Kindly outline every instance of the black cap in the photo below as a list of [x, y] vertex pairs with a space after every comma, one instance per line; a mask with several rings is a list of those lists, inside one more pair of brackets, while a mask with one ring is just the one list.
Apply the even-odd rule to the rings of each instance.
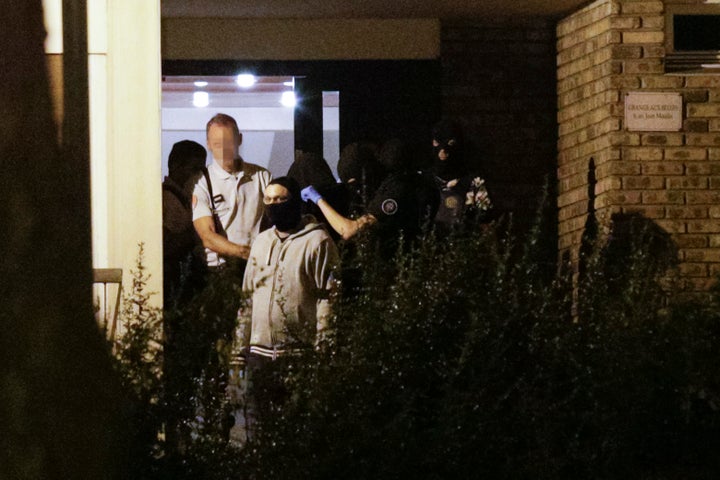
[[336, 181], [329, 166], [325, 160], [318, 154], [310, 152], [296, 151], [295, 159], [287, 173], [287, 176], [296, 180], [302, 189], [310, 185], [317, 187], [335, 184]]

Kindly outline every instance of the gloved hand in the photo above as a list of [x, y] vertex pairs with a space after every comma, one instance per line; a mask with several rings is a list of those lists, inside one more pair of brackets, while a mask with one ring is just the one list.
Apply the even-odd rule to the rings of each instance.
[[312, 186], [308, 186], [301, 191], [301, 197], [303, 201], [310, 201], [317, 204], [322, 197], [318, 191]]

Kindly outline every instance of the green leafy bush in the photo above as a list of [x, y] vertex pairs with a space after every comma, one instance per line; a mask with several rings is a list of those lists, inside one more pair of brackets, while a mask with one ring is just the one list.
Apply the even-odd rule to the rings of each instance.
[[162, 310], [152, 304], [153, 293], [146, 290], [150, 276], [144, 264], [144, 245], [140, 244], [130, 290], [124, 295], [121, 319], [123, 333], [113, 347], [115, 364], [130, 399], [127, 427], [134, 439], [128, 470], [128, 479], [152, 479], [211, 478], [207, 472], [217, 470], [223, 451], [230, 449], [227, 443], [228, 404], [224, 394], [227, 358], [239, 296], [237, 279], [227, 271], [212, 278], [201, 292], [179, 310], [175, 309]]
[[539, 227], [523, 239], [510, 235], [511, 228], [497, 228], [439, 240], [429, 236], [416, 248], [399, 254], [390, 262], [380, 263], [361, 245], [356, 267], [363, 275], [360, 288], [340, 303], [336, 320], [337, 341], [324, 350], [297, 361], [287, 378], [292, 394], [281, 415], [265, 420], [253, 447], [254, 478], [643, 478], [658, 478], [680, 467], [710, 469], [717, 416], [714, 397], [718, 391], [712, 362], [719, 360], [709, 347], [716, 335], [718, 317], [711, 306], [673, 304], [672, 291], [665, 290], [673, 251], [657, 252], [656, 237], [646, 237], [641, 227], [630, 228], [632, 233], [620, 247], [619, 228], [614, 230], [616, 237], [598, 240], [587, 273], [579, 287], [563, 274], [546, 281], [539, 250]]
[[123, 295], [120, 319], [122, 323], [121, 338], [115, 341], [110, 347], [113, 351], [115, 368], [118, 372], [128, 399], [127, 405], [128, 411], [121, 415], [128, 420], [127, 428], [132, 439], [129, 465], [130, 475], [141, 479], [143, 473], [152, 469], [152, 461], [160, 452], [158, 436], [162, 430], [163, 417], [162, 412], [162, 313], [160, 309], [152, 305], [151, 299], [154, 293], [147, 291], [147, 283], [150, 277], [144, 264], [144, 246], [141, 242], [132, 277], [132, 284], [129, 291]]
[[[632, 222], [612, 230], [613, 235], [598, 240], [581, 278], [573, 280], [572, 269], [558, 268], [559, 273], [548, 276], [540, 226], [520, 238], [510, 233], [515, 229], [500, 223], [491, 228], [479, 227], [438, 240], [432, 234], [389, 259], [379, 260], [368, 238], [360, 238], [344, 258], [344, 293], [337, 303], [333, 338], [314, 350], [288, 362], [286, 376], [289, 399], [275, 416], [260, 419], [254, 438], [241, 451], [224, 442], [221, 435], [201, 433], [183, 456], [185, 478], [310, 478], [315, 479], [420, 478], [567, 479], [662, 478], [710, 478], [720, 467], [713, 458], [719, 442], [720, 379], [717, 346], [720, 324], [717, 295], [706, 301], [678, 303], [670, 281], [676, 254], [658, 234]], [[222, 418], [225, 407], [220, 400], [216, 404]]]

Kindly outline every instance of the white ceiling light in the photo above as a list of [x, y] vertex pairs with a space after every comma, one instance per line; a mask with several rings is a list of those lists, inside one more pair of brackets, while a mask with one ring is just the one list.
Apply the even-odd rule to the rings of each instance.
[[297, 105], [297, 100], [294, 91], [284, 91], [281, 96], [280, 103], [284, 106], [289, 108], [293, 108]]
[[198, 80], [193, 82], [196, 87], [204, 87], [208, 85], [208, 81]]
[[252, 87], [256, 82], [255, 76], [251, 74], [239, 74], [236, 80], [237, 84], [241, 87], [246, 88]]
[[205, 107], [209, 105], [209, 96], [208, 92], [201, 91], [197, 91], [193, 93], [193, 105], [196, 107]]

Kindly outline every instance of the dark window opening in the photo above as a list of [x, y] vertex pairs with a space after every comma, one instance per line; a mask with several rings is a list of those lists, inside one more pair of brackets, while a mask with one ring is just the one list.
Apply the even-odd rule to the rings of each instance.
[[720, 15], [674, 15], [673, 19], [674, 41], [674, 51], [695, 51], [720, 50]]
[[665, 31], [666, 35], [665, 44], [666, 51], [665, 62], [665, 73], [696, 74], [720, 74], [720, 5], [670, 5], [666, 14]]

